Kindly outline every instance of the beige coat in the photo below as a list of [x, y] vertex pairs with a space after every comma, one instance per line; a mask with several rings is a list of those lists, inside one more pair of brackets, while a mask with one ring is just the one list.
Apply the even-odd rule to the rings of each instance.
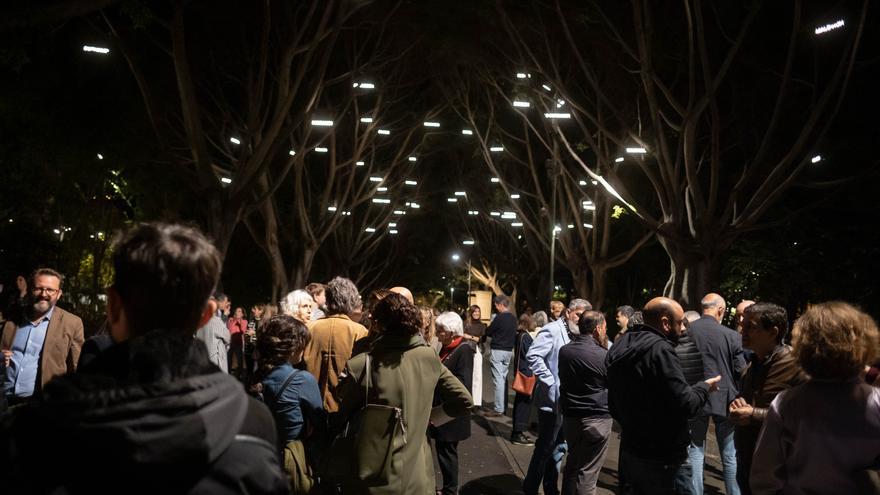
[[306, 368], [318, 381], [319, 388], [322, 393], [325, 411], [334, 412], [338, 410], [338, 406], [334, 396], [336, 390], [339, 374], [343, 371], [345, 364], [351, 357], [354, 342], [366, 336], [368, 332], [365, 327], [353, 321], [345, 315], [333, 315], [316, 321], [310, 326], [311, 340], [304, 352], [303, 358]]
[[[442, 401], [445, 414], [451, 417], [460, 417], [468, 414], [473, 404], [467, 389], [440, 361], [437, 355], [418, 335], [410, 337], [385, 334], [374, 343], [371, 351], [373, 375], [370, 392], [371, 403], [395, 406], [402, 409], [407, 441], [403, 449], [394, 459], [389, 483], [383, 486], [365, 487], [357, 480], [347, 480], [345, 493], [380, 495], [388, 494], [435, 495], [435, 482], [431, 451], [427, 441], [426, 432], [431, 414], [435, 390]], [[337, 390], [341, 420], [346, 418], [365, 404], [364, 374], [367, 353], [353, 357], [348, 363]], [[358, 435], [382, 434], [386, 432], [359, 431]]]
[[[84, 330], [82, 321], [79, 317], [56, 306], [48, 325], [42, 351], [40, 355], [36, 394], [54, 377], [75, 372], [84, 339]], [[3, 328], [0, 348], [6, 350], [11, 348], [17, 328], [16, 324], [11, 321], [7, 321]]]

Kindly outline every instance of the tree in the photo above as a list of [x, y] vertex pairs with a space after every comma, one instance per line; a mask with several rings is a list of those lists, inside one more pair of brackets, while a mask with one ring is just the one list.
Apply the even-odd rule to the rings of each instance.
[[[629, 13], [624, 9], [607, 10], [596, 1], [576, 11], [557, 0], [545, 11], [538, 6], [516, 19], [497, 2], [499, 14], [522, 62], [567, 102], [575, 128], [555, 128], [569, 155], [612, 196], [623, 202], [645, 226], [656, 233], [672, 264], [665, 294], [692, 304], [717, 283], [717, 259], [742, 233], [761, 228], [768, 214], [812, 162], [844, 99], [862, 36], [868, 3], [848, 22], [846, 32], [832, 32], [826, 41], [806, 28], [800, 0], [784, 6], [759, 1], [744, 5], [686, 1], [677, 8], [659, 8], [646, 0], [632, 0]], [[625, 161], [636, 165], [638, 172], [608, 166], [624, 156], [627, 147], [647, 152]], [[781, 20], [791, 20], [786, 40], [750, 36], [754, 31], [778, 32]], [[776, 88], [775, 93], [755, 90], [763, 84]], [[812, 59], [804, 55], [805, 48], [814, 50]], [[640, 190], [649, 185], [650, 200]]]
[[292, 137], [308, 133], [309, 125], [328, 80], [328, 69], [343, 27], [362, 3], [337, 1], [235, 3], [192, 10], [188, 2], [177, 0], [166, 9], [126, 8], [102, 11], [103, 25], [125, 58], [138, 85], [161, 151], [169, 162], [171, 172], [177, 174], [197, 198], [192, 204], [202, 213], [205, 229], [213, 238], [219, 250], [224, 254], [234, 231], [242, 219], [261, 208], [298, 160], [289, 152], [299, 144]]
[[[583, 177], [576, 163], [569, 159], [558, 136], [559, 123], [545, 115], [556, 112], [559, 101], [542, 89], [535, 91], [527, 81], [518, 83], [484, 70], [474, 83], [464, 83], [452, 97], [453, 105], [473, 132], [482, 160], [497, 181], [499, 205], [511, 213], [494, 212], [511, 219], [510, 226], [527, 231], [529, 249], [552, 254], [550, 271], [557, 258], [572, 272], [577, 296], [590, 299], [597, 308], [604, 302], [608, 271], [623, 264], [650, 239], [650, 233], [633, 236], [620, 236], [613, 245], [612, 224], [618, 220], [612, 217], [615, 205], [610, 197], [599, 194]], [[552, 298], [554, 288], [551, 282], [546, 296]], [[508, 109], [514, 109], [510, 115], [503, 113]]]

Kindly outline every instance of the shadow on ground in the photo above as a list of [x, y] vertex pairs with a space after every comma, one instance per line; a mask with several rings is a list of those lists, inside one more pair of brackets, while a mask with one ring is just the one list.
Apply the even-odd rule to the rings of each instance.
[[521, 480], [517, 477], [511, 474], [503, 474], [474, 479], [468, 482], [461, 487], [459, 491], [460, 495], [514, 495], [523, 493], [521, 487]]

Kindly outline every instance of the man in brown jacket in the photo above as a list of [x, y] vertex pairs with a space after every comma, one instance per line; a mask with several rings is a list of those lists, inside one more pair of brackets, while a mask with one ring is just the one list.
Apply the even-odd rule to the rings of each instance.
[[303, 359], [307, 370], [315, 376], [323, 397], [324, 407], [327, 412], [337, 412], [338, 405], [334, 397], [338, 382], [339, 375], [345, 368], [346, 363], [351, 357], [354, 342], [366, 336], [368, 332], [365, 327], [351, 320], [350, 315], [361, 308], [361, 302], [357, 287], [351, 280], [337, 276], [326, 285], [326, 296], [327, 316], [315, 322], [311, 327], [311, 339], [304, 352]]
[[43, 387], [54, 377], [75, 371], [84, 338], [83, 322], [80, 318], [56, 306], [62, 294], [62, 275], [56, 271], [48, 268], [40, 268], [29, 278], [29, 300], [23, 320], [16, 322], [8, 321], [4, 326], [0, 343], [3, 355], [4, 381], [4, 394], [9, 405], [26, 402], [38, 396]]
[[756, 303], [746, 308], [743, 313], [742, 332], [743, 347], [750, 349], [756, 354], [742, 377], [739, 388], [740, 394], [729, 406], [729, 420], [735, 424], [734, 437], [737, 455], [737, 481], [743, 494], [751, 493], [749, 481], [753, 453], [758, 436], [771, 403], [779, 393], [805, 381], [806, 377], [795, 361], [790, 346], [783, 344], [783, 340], [788, 330], [788, 318], [785, 309], [772, 303]]

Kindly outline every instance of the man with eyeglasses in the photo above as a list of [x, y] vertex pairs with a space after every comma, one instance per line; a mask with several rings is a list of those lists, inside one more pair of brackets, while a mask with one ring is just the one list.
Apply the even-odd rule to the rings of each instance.
[[51, 268], [39, 268], [30, 278], [28, 290], [28, 303], [21, 321], [8, 321], [3, 329], [0, 345], [3, 355], [4, 396], [9, 406], [20, 404], [39, 396], [42, 387], [54, 377], [75, 371], [84, 338], [83, 322], [80, 318], [56, 306], [62, 294], [62, 275]]

